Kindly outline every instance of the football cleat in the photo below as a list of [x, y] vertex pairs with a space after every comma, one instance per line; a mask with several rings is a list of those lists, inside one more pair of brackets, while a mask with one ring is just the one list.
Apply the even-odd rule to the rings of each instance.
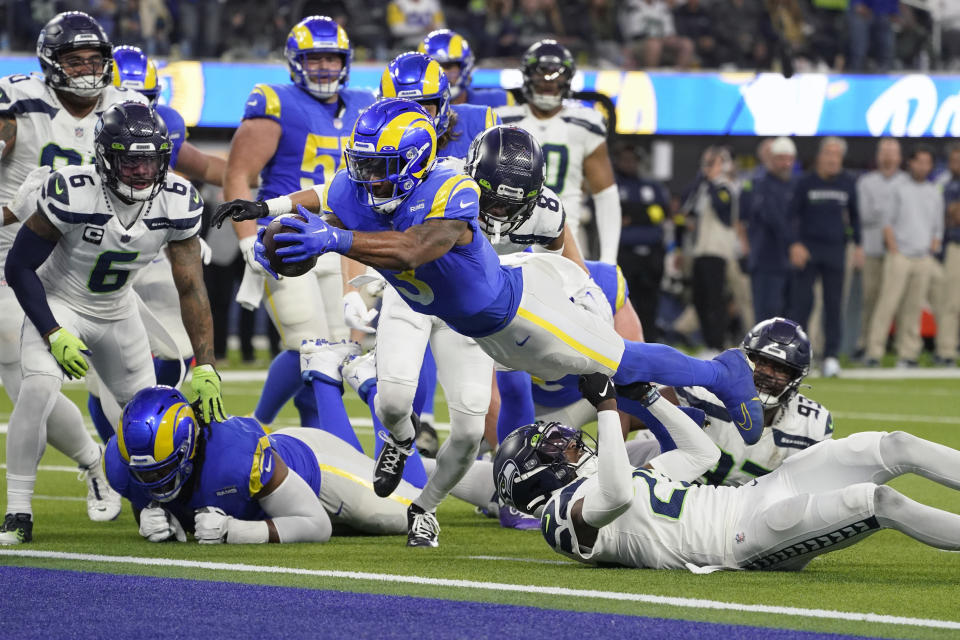
[[742, 438], [748, 445], [757, 442], [762, 434], [763, 426], [763, 407], [756, 389], [751, 364], [743, 352], [738, 349], [729, 349], [712, 359], [723, 367], [724, 373], [714, 385], [704, 387], [717, 396], [729, 412], [731, 419], [738, 428]]
[[362, 355], [348, 355], [341, 368], [342, 379], [366, 402], [370, 388], [377, 383], [376, 356], [375, 350], [371, 350], [367, 353]]
[[438, 537], [440, 529], [435, 512], [427, 512], [413, 502], [407, 509], [408, 531], [407, 547], [438, 547]]
[[437, 432], [428, 421], [419, 422], [415, 443], [417, 449], [422, 456], [433, 459], [436, 458], [440, 444]]
[[397, 441], [389, 433], [382, 431], [377, 434], [384, 443], [375, 461], [373, 485], [376, 495], [380, 497], [388, 497], [396, 490], [401, 480], [406, 460], [414, 451], [413, 447], [414, 439], [410, 439], [402, 441]]
[[5, 517], [3, 524], [0, 528], [0, 545], [12, 545], [26, 543], [32, 541], [32, 518], [31, 514], [21, 513], [14, 514], [9, 512]]
[[300, 349], [300, 359], [301, 377], [304, 382], [319, 380], [338, 385], [342, 385], [341, 365], [349, 356], [359, 356], [361, 348], [358, 342], [344, 340], [333, 343], [329, 342], [324, 339], [303, 340]]
[[510, 528], [520, 530], [524, 530], [539, 529], [540, 525], [539, 519], [528, 515], [521, 512], [512, 506], [504, 504], [501, 502], [499, 506], [499, 521], [502, 528]]
[[120, 495], [111, 488], [105, 476], [102, 465], [103, 452], [101, 447], [101, 458], [91, 466], [86, 468], [81, 467], [78, 479], [85, 481], [88, 489], [87, 498], [87, 512], [90, 520], [97, 522], [111, 521], [117, 518], [121, 510], [122, 503]]

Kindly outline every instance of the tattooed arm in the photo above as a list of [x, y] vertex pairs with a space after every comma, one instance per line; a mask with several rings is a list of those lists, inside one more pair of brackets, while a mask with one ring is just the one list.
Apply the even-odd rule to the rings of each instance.
[[173, 276], [179, 295], [182, 321], [192, 344], [197, 364], [214, 364], [212, 319], [208, 295], [204, 284], [201, 259], [199, 237], [194, 236], [185, 240], [168, 243], [168, 254], [172, 269]]

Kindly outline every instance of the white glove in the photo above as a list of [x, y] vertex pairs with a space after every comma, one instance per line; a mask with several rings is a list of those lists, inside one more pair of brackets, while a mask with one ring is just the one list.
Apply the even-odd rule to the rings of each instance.
[[186, 542], [186, 534], [176, 517], [156, 502], [151, 502], [149, 506], [140, 512], [140, 535], [152, 542], [163, 542], [176, 539], [181, 542]]
[[17, 191], [13, 200], [8, 207], [18, 220], [25, 221], [31, 214], [36, 213], [40, 190], [52, 171], [50, 167], [43, 165], [34, 169], [30, 172]]
[[378, 312], [376, 309], [368, 309], [359, 292], [355, 291], [351, 291], [343, 296], [344, 314], [344, 319], [347, 326], [351, 329], [355, 329], [370, 334], [376, 333], [376, 329], [368, 325], [377, 316]]
[[256, 274], [261, 276], [265, 276], [266, 272], [260, 264], [256, 260], [254, 254], [254, 244], [256, 241], [256, 234], [242, 238], [238, 241], [239, 248], [248, 267]]
[[213, 255], [213, 251], [209, 244], [208, 244], [201, 238], [199, 238], [201, 258], [203, 265], [207, 265], [211, 264], [212, 259]]
[[225, 514], [224, 510], [214, 507], [204, 507], [195, 511], [195, 537], [200, 544], [218, 544], [226, 542], [226, 539], [229, 523], [233, 518]]

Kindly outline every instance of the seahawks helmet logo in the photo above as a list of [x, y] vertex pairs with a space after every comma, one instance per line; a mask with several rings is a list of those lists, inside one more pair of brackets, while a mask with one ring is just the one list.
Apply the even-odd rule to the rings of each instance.
[[515, 462], [512, 459], [505, 462], [500, 471], [497, 481], [499, 496], [506, 502], [513, 504], [513, 493], [514, 481], [519, 474], [519, 470]]

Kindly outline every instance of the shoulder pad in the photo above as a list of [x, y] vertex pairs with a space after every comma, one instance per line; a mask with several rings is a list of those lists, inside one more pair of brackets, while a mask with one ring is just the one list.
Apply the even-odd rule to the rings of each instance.
[[45, 83], [42, 79], [33, 75], [16, 74], [0, 78], [0, 115], [9, 116], [15, 116], [27, 113], [45, 113], [52, 118], [59, 112], [59, 108], [49, 101]]
[[596, 110], [580, 106], [565, 108], [559, 113], [559, 117], [565, 122], [585, 129], [591, 133], [605, 138], [607, 134], [606, 124], [601, 114]]
[[38, 203], [40, 208], [54, 224], [86, 224], [103, 225], [111, 218], [112, 214], [94, 212], [98, 182], [84, 166], [68, 166], [51, 173], [41, 190]]
[[248, 96], [245, 106], [243, 118], [250, 118], [265, 117], [273, 119], [279, 120], [281, 116], [281, 101], [279, 87], [267, 84], [257, 84]]
[[541, 516], [540, 525], [541, 532], [547, 543], [556, 551], [564, 554], [575, 555], [574, 547], [575, 535], [572, 522], [570, 518], [572, 505], [571, 501], [577, 489], [585, 482], [585, 478], [573, 482], [551, 498], [547, 503]]

